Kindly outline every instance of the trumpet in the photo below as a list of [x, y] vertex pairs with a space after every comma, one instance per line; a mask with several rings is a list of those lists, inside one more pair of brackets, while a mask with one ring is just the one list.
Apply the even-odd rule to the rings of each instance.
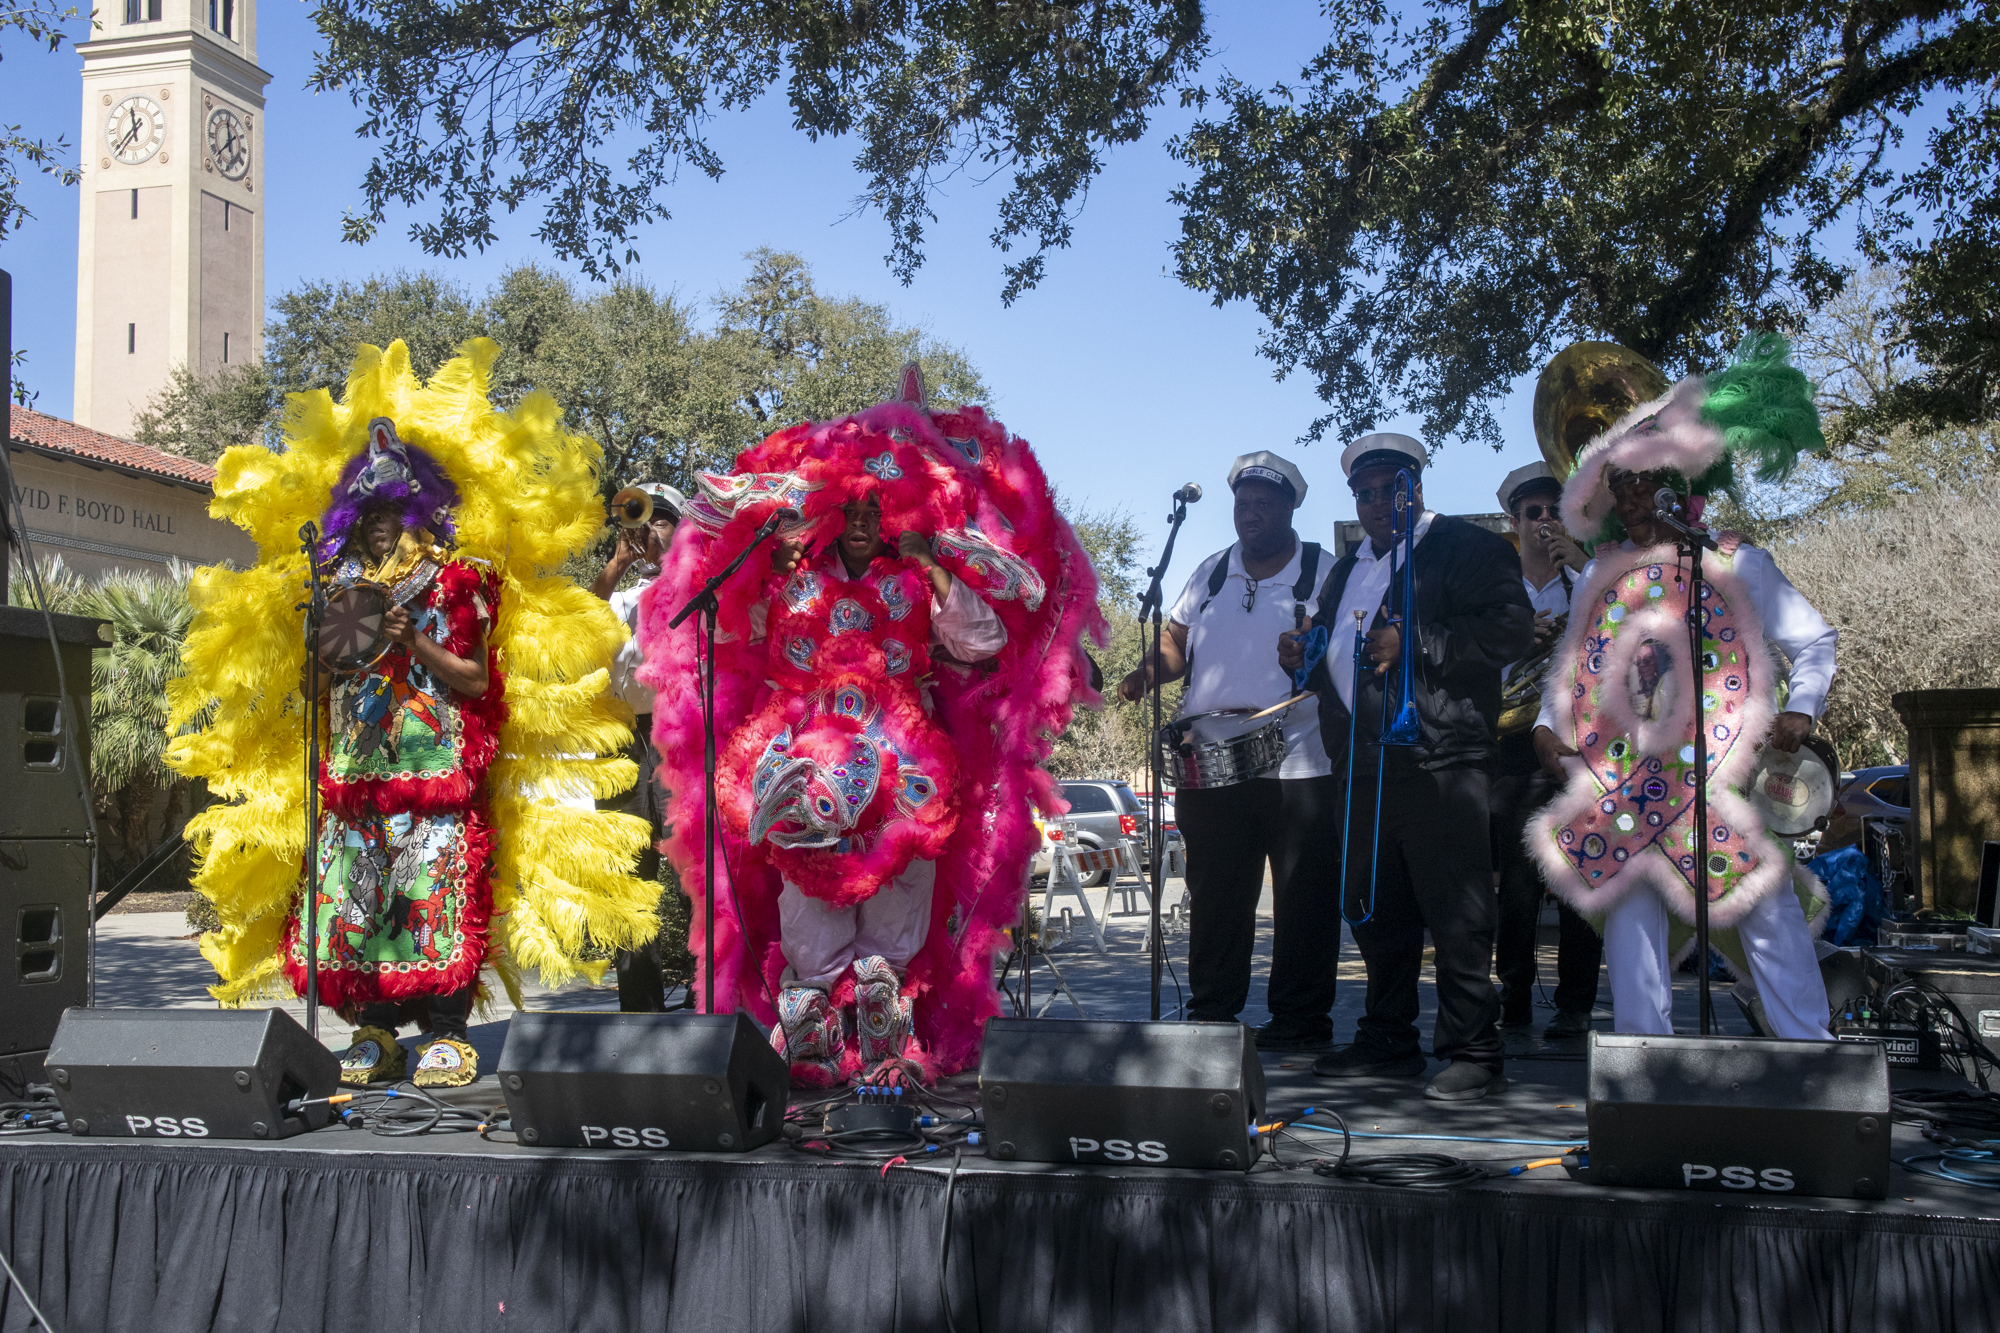
[[612, 496], [611, 507], [612, 513], [620, 527], [629, 529], [644, 527], [651, 519], [655, 503], [649, 493], [637, 487], [626, 487]]

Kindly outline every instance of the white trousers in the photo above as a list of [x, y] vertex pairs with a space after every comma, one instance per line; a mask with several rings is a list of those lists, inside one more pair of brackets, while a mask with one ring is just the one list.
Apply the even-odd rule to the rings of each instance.
[[[1754, 906], [1737, 925], [1753, 982], [1762, 997], [1768, 1020], [1777, 1037], [1831, 1041], [1825, 985], [1801, 906], [1789, 881]], [[1631, 893], [1607, 914], [1604, 931], [1605, 959], [1613, 997], [1615, 1030], [1621, 1033], [1672, 1034], [1672, 966], [1668, 951], [1669, 915], [1664, 901], [1649, 888]]]
[[913, 860], [904, 871], [884, 884], [873, 896], [855, 905], [837, 906], [809, 895], [787, 880], [778, 899], [782, 950], [789, 965], [783, 985], [830, 989], [854, 961], [879, 954], [900, 973], [924, 944], [928, 932], [936, 869], [934, 861]]

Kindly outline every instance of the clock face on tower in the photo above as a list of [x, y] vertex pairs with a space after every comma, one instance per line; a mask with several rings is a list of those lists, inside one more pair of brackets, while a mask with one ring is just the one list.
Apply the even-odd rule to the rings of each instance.
[[150, 159], [164, 143], [166, 126], [164, 110], [156, 101], [142, 94], [124, 98], [113, 107], [106, 120], [105, 136], [112, 155], [120, 162], [133, 165]]
[[250, 162], [249, 131], [242, 118], [228, 108], [218, 107], [209, 115], [207, 131], [209, 154], [216, 170], [226, 178], [232, 180], [241, 179], [248, 170]]

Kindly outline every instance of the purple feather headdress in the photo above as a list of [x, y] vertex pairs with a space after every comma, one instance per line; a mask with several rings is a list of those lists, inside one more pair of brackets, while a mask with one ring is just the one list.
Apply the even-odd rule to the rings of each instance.
[[376, 418], [370, 422], [368, 448], [348, 462], [334, 488], [322, 525], [321, 560], [336, 556], [364, 512], [377, 504], [394, 503], [400, 508], [403, 526], [427, 528], [442, 545], [451, 546], [454, 536], [452, 514], [460, 500], [458, 490], [437, 462], [422, 448], [401, 441], [390, 418]]

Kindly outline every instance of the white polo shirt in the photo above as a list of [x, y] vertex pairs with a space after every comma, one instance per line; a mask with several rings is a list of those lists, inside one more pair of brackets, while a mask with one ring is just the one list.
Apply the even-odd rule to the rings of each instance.
[[[1304, 542], [1299, 540], [1285, 568], [1267, 579], [1251, 580], [1243, 568], [1238, 545], [1205, 559], [1194, 571], [1168, 618], [1186, 628], [1193, 669], [1186, 687], [1182, 716], [1233, 708], [1263, 709], [1293, 696], [1291, 676], [1280, 666], [1277, 654], [1279, 636], [1297, 626], [1293, 590], [1299, 580]], [[1309, 698], [1290, 710], [1285, 719], [1286, 755], [1276, 775], [1282, 779], [1329, 775], [1332, 767], [1320, 735], [1317, 705]], [[1303, 614], [1308, 622], [1316, 612], [1320, 593], [1337, 560], [1331, 549], [1323, 549]], [[1226, 584], [1212, 599], [1207, 592], [1212, 573], [1223, 560], [1229, 561]], [[1249, 611], [1242, 604], [1254, 583], [1256, 595]]]

